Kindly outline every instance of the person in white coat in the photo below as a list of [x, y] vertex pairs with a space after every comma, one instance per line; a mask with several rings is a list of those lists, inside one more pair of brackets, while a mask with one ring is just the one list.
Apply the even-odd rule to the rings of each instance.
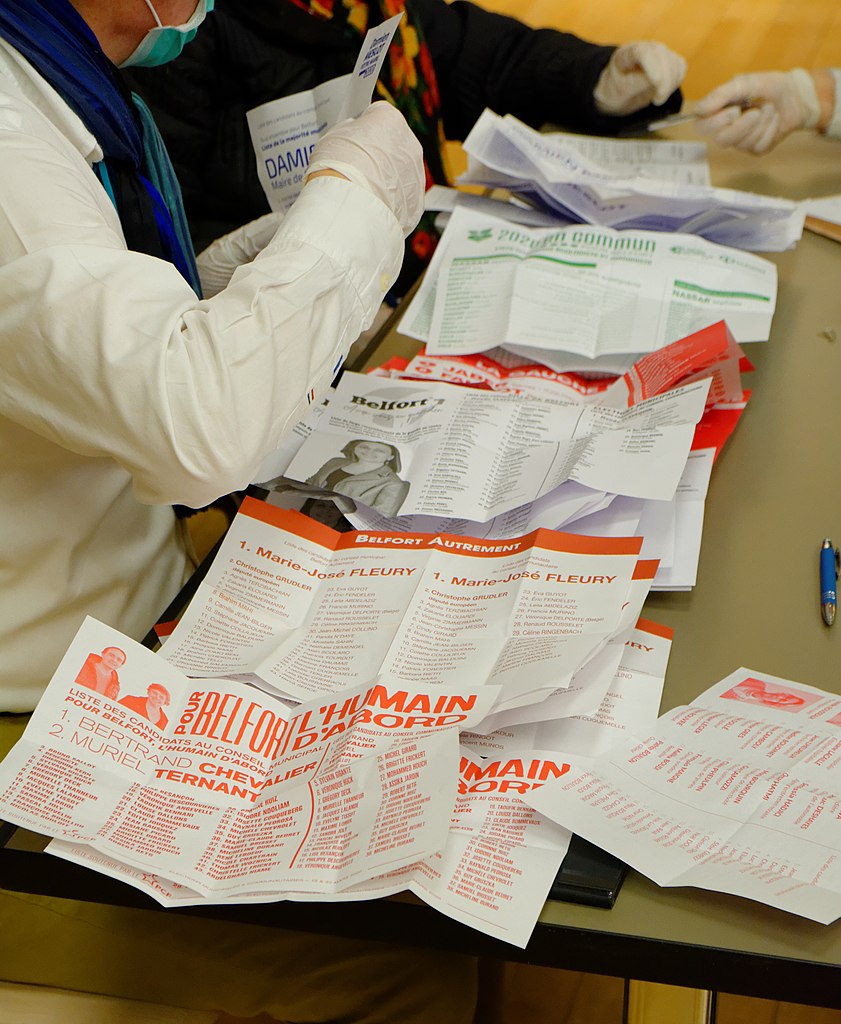
[[[136, 636], [147, 629], [189, 572], [189, 558], [171, 504], [198, 506], [248, 483], [255, 468], [331, 378], [350, 345], [371, 320], [399, 268], [404, 239], [422, 210], [421, 150], [397, 111], [378, 103], [363, 116], [328, 133], [313, 154], [310, 179], [284, 220], [270, 219], [216, 245], [205, 258], [218, 287], [221, 266], [231, 279], [215, 296], [203, 298], [179, 203], [177, 186], [148, 114], [121, 88], [114, 66], [171, 57], [198, 26], [210, 0], [0, 0], [0, 519], [0, 711], [31, 709], [86, 613]], [[0, 980], [94, 992], [247, 1016], [264, 1012], [294, 1020], [468, 1024], [476, 994], [475, 964], [465, 957], [351, 939], [315, 936], [176, 915], [0, 893]], [[154, 986], [137, 964], [156, 962]]]
[[[133, 104], [114, 67], [171, 55], [205, 11], [203, 0], [0, 0], [0, 449], [0, 712], [32, 709], [85, 615], [90, 614], [137, 638], [145, 634], [193, 567], [172, 505], [200, 507], [249, 483], [258, 464], [330, 382], [355, 338], [368, 326], [399, 270], [404, 239], [422, 212], [423, 177], [420, 147], [401, 116], [383, 102], [327, 133], [314, 152], [308, 183], [286, 218], [271, 214], [218, 242], [194, 262], [175, 180], [147, 110]], [[201, 295], [202, 270], [214, 287]]]

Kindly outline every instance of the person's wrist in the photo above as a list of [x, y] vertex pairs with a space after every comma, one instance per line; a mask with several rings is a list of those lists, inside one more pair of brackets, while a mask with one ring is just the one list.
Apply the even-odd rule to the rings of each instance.
[[338, 171], [327, 168], [314, 171], [308, 174], [305, 180], [305, 184], [316, 177], [327, 176], [337, 177], [344, 180], [350, 180], [346, 175]]
[[820, 69], [810, 72], [817, 96], [820, 110], [815, 128], [820, 132], [825, 132], [830, 125], [835, 107], [835, 79], [829, 69]]

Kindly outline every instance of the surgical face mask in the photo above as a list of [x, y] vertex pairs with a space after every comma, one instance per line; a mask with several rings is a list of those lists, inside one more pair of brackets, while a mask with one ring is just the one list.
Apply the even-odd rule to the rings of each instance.
[[199, 0], [194, 12], [187, 22], [179, 26], [163, 26], [151, 0], [145, 0], [157, 23], [157, 27], [151, 29], [130, 56], [120, 63], [119, 67], [155, 67], [172, 60], [180, 54], [186, 44], [193, 39], [200, 25], [209, 11], [213, 10], [215, 0]]

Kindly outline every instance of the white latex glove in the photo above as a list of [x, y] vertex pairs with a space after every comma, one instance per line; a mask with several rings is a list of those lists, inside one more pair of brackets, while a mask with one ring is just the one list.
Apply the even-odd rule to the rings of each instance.
[[700, 132], [711, 135], [716, 143], [724, 147], [732, 146], [758, 155], [769, 150], [794, 130], [815, 128], [820, 116], [820, 106], [812, 75], [799, 68], [786, 72], [773, 71], [740, 75], [715, 89], [696, 105], [695, 112], [700, 116], [696, 126]]
[[387, 102], [379, 101], [367, 108], [359, 117], [343, 121], [326, 131], [314, 147], [309, 164], [309, 174], [322, 170], [333, 170], [365, 188], [386, 204], [396, 217], [405, 236], [415, 227], [423, 211], [425, 180], [421, 146], [401, 114]]
[[653, 41], [639, 41], [617, 47], [599, 78], [593, 94], [596, 106], [601, 113], [611, 115], [626, 115], [634, 112], [652, 103], [656, 105], [662, 105], [680, 85], [685, 75], [687, 66], [685, 59], [663, 44]]
[[284, 215], [279, 212], [273, 212], [250, 222], [216, 240], [197, 256], [196, 260], [204, 298], [209, 298], [221, 291], [227, 286], [234, 272], [239, 266], [251, 262], [273, 238]]

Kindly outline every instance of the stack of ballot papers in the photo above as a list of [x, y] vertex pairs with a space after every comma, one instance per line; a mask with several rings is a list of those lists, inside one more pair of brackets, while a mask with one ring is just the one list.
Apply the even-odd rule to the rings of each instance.
[[400, 321], [400, 332], [425, 344], [428, 354], [461, 355], [485, 352], [499, 346], [560, 371], [624, 373], [639, 357], [724, 319], [738, 343], [763, 342], [769, 337], [777, 293], [777, 268], [766, 259], [691, 236], [650, 231], [585, 227], [531, 228], [467, 208], [455, 207], [423, 281]]
[[505, 187], [539, 207], [569, 220], [626, 229], [643, 229], [694, 234], [722, 244], [755, 251], [780, 251], [792, 247], [802, 235], [804, 214], [797, 204], [788, 200], [710, 186], [703, 144], [650, 140], [610, 140], [560, 133], [538, 133], [510, 115], [502, 117], [486, 109], [464, 142], [469, 167], [458, 183]]
[[[398, 532], [446, 531], [497, 540], [541, 528], [601, 537], [643, 536], [643, 555], [658, 562], [653, 589], [688, 590], [695, 585], [701, 544], [705, 501], [713, 463], [745, 409], [749, 393], [743, 390], [740, 368], [746, 361], [724, 323], [718, 323], [641, 359], [621, 378], [593, 381], [528, 362], [505, 366], [489, 357], [439, 357], [422, 353], [409, 361], [394, 360], [370, 376], [346, 374], [326, 404], [320, 405], [256, 477], [270, 503], [298, 509], [313, 497], [329, 497], [330, 491], [313, 485], [327, 478], [318, 470], [352, 443], [365, 439], [384, 444], [399, 455], [405, 491], [400, 506], [384, 508], [336, 495], [342, 513], [358, 529]], [[691, 415], [681, 411], [689, 400], [695, 404]]]
[[[523, 803], [525, 794], [573, 770], [574, 758], [555, 754], [554, 743], [596, 751], [631, 733], [643, 735], [656, 719], [672, 632], [638, 617], [656, 567], [639, 556], [640, 538], [592, 539], [541, 531], [501, 543], [450, 534], [381, 534], [334, 531], [305, 516], [247, 498], [193, 600], [157, 655], [95, 619], [86, 620], [61, 663], [20, 742], [0, 764], [0, 817], [54, 837], [47, 851], [124, 880], [168, 906], [295, 900], [356, 900], [409, 889], [443, 913], [506, 941], [525, 946], [569, 844], [571, 833]], [[106, 694], [98, 691], [85, 666], [111, 647], [125, 656]], [[523, 714], [541, 704], [545, 714]], [[518, 714], [531, 724], [511, 724]]]
[[825, 924], [841, 918], [841, 697], [816, 688], [741, 668], [691, 702], [664, 715], [647, 739], [629, 741], [599, 759], [579, 759], [570, 773], [523, 797], [530, 805], [622, 859], [662, 886], [692, 886], [740, 895]]

